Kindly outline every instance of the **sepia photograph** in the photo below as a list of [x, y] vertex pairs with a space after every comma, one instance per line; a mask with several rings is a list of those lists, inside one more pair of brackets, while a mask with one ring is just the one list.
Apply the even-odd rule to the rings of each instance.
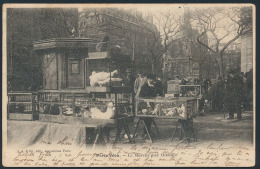
[[2, 23], [2, 147], [2, 164], [6, 167], [251, 167], [255, 166], [255, 49], [255, 24], [256, 18], [254, 4], [110, 4], [7, 4], [3, 4]]

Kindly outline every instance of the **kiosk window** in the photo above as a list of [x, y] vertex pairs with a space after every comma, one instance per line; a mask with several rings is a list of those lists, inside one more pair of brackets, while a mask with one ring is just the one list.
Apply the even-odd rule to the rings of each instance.
[[79, 66], [79, 61], [77, 60], [72, 60], [71, 63], [71, 73], [74, 74], [79, 74], [80, 73]]

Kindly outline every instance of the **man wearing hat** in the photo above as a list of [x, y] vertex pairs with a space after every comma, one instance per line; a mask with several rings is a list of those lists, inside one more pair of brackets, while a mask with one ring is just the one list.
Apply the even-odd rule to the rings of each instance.
[[243, 80], [239, 74], [239, 72], [235, 70], [231, 70], [229, 71], [228, 72], [226, 85], [225, 94], [225, 105], [229, 113], [229, 118], [227, 119], [234, 119], [234, 114], [237, 113], [237, 119], [242, 119], [241, 110], [241, 101], [243, 100], [244, 94], [244, 90], [243, 92], [244, 86]]
[[[147, 76], [147, 80], [143, 86], [141, 88], [139, 97], [140, 96], [142, 98], [152, 98], [157, 96], [157, 91], [155, 87], [155, 81], [156, 79], [154, 75], [152, 74], [148, 74]], [[146, 117], [144, 120], [144, 122], [146, 126], [149, 133], [151, 132], [151, 127], [153, 119], [153, 117]], [[149, 109], [154, 109], [155, 104], [150, 102], [150, 104], [148, 101], [146, 107]], [[147, 133], [144, 127], [143, 131], [143, 135], [144, 137]]]
[[124, 82], [126, 86], [128, 86], [132, 88], [134, 87], [134, 81], [135, 81], [133, 76], [132, 73], [132, 69], [128, 69], [125, 71], [126, 75], [124, 78]]

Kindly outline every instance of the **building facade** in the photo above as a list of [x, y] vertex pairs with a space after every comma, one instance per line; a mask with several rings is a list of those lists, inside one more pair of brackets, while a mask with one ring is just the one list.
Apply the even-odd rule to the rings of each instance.
[[[79, 12], [79, 36], [82, 37], [91, 38], [93, 42], [89, 49], [90, 54], [100, 51], [109, 51], [113, 48], [118, 48], [131, 58], [133, 66], [136, 70], [141, 69], [147, 72], [151, 72], [151, 64], [149, 63], [149, 59], [147, 55], [147, 47], [152, 40], [153, 36], [153, 33], [159, 33], [156, 27], [153, 23], [152, 16], [148, 14], [144, 15], [136, 10], [129, 10], [114, 8], [100, 8], [96, 9], [84, 9]], [[103, 49], [98, 48], [103, 45]]]
[[241, 45], [240, 41], [236, 41], [238, 42], [234, 42], [230, 44], [226, 50], [225, 49], [223, 60], [224, 58], [224, 66], [225, 72], [231, 69], [240, 69], [241, 61]]
[[249, 71], [253, 68], [253, 35], [252, 31], [241, 36], [241, 72], [243, 72], [245, 73]]

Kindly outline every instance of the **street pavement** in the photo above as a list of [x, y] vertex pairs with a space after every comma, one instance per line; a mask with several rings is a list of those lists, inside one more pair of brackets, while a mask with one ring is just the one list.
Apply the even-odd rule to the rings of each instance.
[[[253, 112], [248, 111], [242, 113], [243, 118], [240, 120], [235, 119], [229, 120], [227, 119], [228, 115], [227, 112], [224, 116], [224, 113], [215, 113], [211, 112], [210, 114], [206, 114], [203, 116], [198, 116], [194, 118], [193, 123], [197, 140], [196, 144], [215, 141], [218, 142], [226, 142], [242, 144], [247, 144], [253, 145], [253, 129], [254, 123], [253, 116]], [[177, 123], [177, 119], [162, 119], [156, 118], [155, 121], [159, 129], [160, 133], [160, 138], [156, 133], [155, 129], [152, 125], [152, 132], [153, 144], [167, 144], [171, 142], [171, 137]], [[149, 142], [149, 139], [142, 137], [143, 126], [139, 126], [139, 131], [138, 129], [136, 140], [135, 138], [135, 143], [142, 143]], [[176, 136], [172, 142], [181, 142], [184, 140], [179, 140], [180, 131], [177, 129]], [[129, 141], [126, 136], [123, 132], [120, 143], [125, 144]], [[130, 129], [132, 135], [137, 123], [137, 117], [132, 125], [130, 123]], [[115, 136], [115, 132], [111, 132], [111, 140], [114, 140]], [[190, 141], [193, 141], [192, 137]]]

